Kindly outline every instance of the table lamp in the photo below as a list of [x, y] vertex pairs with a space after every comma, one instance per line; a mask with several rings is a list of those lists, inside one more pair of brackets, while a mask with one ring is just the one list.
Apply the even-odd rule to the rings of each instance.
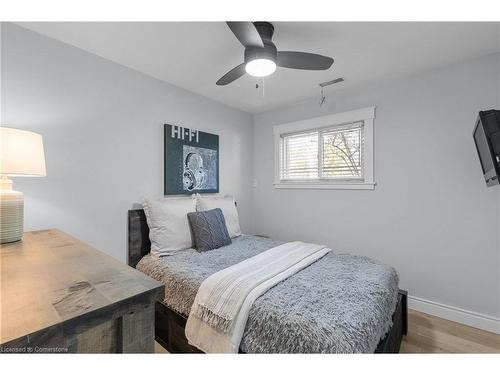
[[23, 230], [23, 216], [24, 202], [22, 192], [12, 191], [12, 182], [9, 177], [26, 176], [46, 176], [45, 160], [42, 139], [41, 135], [28, 131], [5, 127], [0, 127], [0, 239], [0, 243], [4, 243], [17, 241], [22, 238]]

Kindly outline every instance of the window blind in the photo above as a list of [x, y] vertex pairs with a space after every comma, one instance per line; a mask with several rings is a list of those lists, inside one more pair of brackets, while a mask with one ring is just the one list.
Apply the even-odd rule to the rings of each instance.
[[296, 133], [281, 135], [280, 150], [280, 176], [281, 180], [307, 181], [322, 180], [363, 180], [363, 147], [364, 143], [363, 130], [363, 121]]

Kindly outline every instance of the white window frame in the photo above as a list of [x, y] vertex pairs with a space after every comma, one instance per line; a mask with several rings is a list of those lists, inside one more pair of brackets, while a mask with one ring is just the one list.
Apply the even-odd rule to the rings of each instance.
[[[274, 137], [275, 165], [274, 188], [297, 189], [341, 189], [364, 190], [374, 190], [376, 184], [374, 177], [374, 131], [375, 107], [368, 107], [360, 109], [324, 116], [312, 118], [300, 121], [276, 125], [273, 127]], [[298, 181], [285, 181], [281, 180], [280, 171], [280, 144], [282, 135], [304, 131], [315, 130], [323, 128], [329, 128], [349, 123], [362, 122], [363, 122], [364, 146], [363, 173], [364, 177], [363, 181], [336, 180], [332, 179], [324, 180]]]

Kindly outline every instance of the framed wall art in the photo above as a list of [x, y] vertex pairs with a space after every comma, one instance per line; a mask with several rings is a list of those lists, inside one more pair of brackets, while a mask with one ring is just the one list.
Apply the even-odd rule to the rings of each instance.
[[174, 125], [164, 124], [164, 195], [171, 195], [201, 193], [219, 193], [219, 136], [217, 135]]

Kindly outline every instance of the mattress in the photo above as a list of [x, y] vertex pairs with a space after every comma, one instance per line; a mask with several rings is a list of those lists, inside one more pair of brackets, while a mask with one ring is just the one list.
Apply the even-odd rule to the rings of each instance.
[[[397, 305], [398, 287], [398, 275], [393, 268], [370, 258], [332, 251], [311, 265], [278, 284], [257, 299], [251, 309], [240, 347], [245, 353], [373, 353], [379, 342], [392, 327], [392, 315]], [[165, 298], [163, 302], [170, 308], [187, 317], [199, 287], [203, 280], [214, 273], [278, 245], [282, 242], [255, 236], [242, 235], [232, 241], [231, 245], [205, 252], [188, 249], [169, 256], [158, 258], [147, 255], [137, 264], [137, 269], [165, 284]]]

